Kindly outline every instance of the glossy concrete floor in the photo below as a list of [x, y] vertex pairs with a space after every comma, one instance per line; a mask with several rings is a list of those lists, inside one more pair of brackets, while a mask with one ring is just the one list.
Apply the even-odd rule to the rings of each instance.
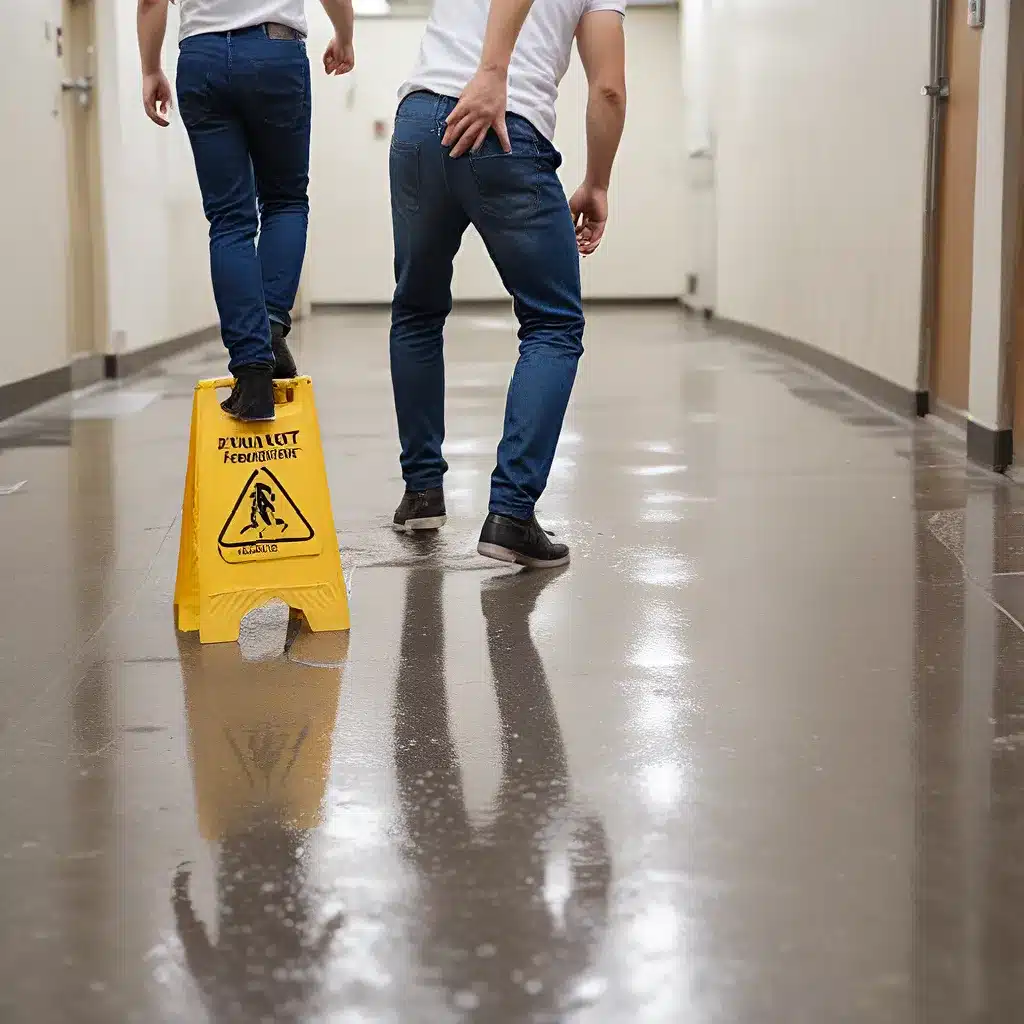
[[454, 316], [449, 334], [449, 526], [440, 538], [412, 543], [387, 529], [399, 489], [383, 315], [316, 317], [300, 329], [301, 365], [314, 376], [354, 621], [350, 636], [311, 636], [272, 606], [250, 616], [240, 645], [205, 647], [173, 630], [171, 603], [192, 383], [223, 366], [215, 345], [115, 390], [91, 392], [0, 425], [0, 486], [25, 485], [0, 499], [3, 550], [0, 715], [0, 1019], [7, 1024], [154, 1022], [423, 1022], [623, 1024], [954, 1024], [1021, 1020], [1024, 966], [1024, 496], [1006, 481], [966, 467], [957, 441], [928, 425], [897, 421], [793, 364], [685, 321], [672, 310], [594, 312], [586, 357], [542, 514], [573, 545], [574, 565], [555, 575], [511, 573], [474, 555], [515, 341], [505, 313]]

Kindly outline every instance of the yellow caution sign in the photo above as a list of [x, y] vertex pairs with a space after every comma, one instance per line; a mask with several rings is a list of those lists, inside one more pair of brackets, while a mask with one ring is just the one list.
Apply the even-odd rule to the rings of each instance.
[[202, 643], [236, 642], [246, 613], [276, 597], [302, 613], [313, 632], [349, 629], [349, 613], [310, 377], [275, 383], [276, 420], [271, 423], [245, 424], [231, 418], [220, 408], [217, 391], [232, 386], [231, 379], [199, 381], [194, 396], [175, 597], [178, 630], [199, 631]]
[[302, 629], [284, 656], [267, 661], [247, 662], [237, 647], [203, 646], [179, 636], [179, 652], [184, 684], [190, 748], [200, 835], [213, 841], [244, 833], [254, 825], [274, 823], [305, 830], [318, 826], [331, 762], [331, 746], [348, 643], [347, 633], [312, 634]]

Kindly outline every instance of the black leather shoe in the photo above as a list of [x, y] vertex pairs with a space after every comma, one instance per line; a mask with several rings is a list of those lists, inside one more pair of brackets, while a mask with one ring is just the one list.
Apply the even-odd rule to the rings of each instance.
[[420, 492], [406, 492], [394, 516], [393, 523], [396, 530], [408, 532], [436, 530], [446, 524], [446, 510], [443, 489], [439, 488]]
[[286, 340], [286, 334], [284, 325], [271, 320], [271, 341], [275, 364], [273, 372], [274, 379], [292, 379], [298, 376], [297, 366]]
[[269, 422], [275, 419], [274, 393], [272, 371], [268, 366], [256, 366], [240, 367], [235, 374], [235, 384], [229, 397], [220, 406], [229, 415], [238, 420], [245, 422]]
[[485, 521], [478, 545], [478, 554], [507, 563], [513, 563], [532, 568], [558, 568], [570, 563], [570, 553], [568, 546], [553, 542], [534, 517], [526, 521], [491, 513]]

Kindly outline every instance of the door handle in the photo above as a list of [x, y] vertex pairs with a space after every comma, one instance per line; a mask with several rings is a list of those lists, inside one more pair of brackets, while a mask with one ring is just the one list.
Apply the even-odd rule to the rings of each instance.
[[92, 76], [82, 76], [74, 79], [66, 79], [61, 82], [61, 88], [64, 93], [72, 92], [77, 94], [79, 104], [84, 107], [88, 105], [90, 95], [94, 89]]

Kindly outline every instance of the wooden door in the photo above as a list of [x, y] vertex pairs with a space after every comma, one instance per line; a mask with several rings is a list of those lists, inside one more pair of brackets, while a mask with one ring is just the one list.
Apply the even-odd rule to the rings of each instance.
[[931, 387], [937, 408], [962, 412], [967, 411], [969, 395], [971, 321], [972, 308], [974, 208], [978, 128], [978, 103], [981, 33], [968, 26], [968, 0], [949, 0], [948, 57], [950, 92], [946, 114], [939, 194], [937, 301]]
[[100, 146], [97, 104], [95, 0], [63, 0], [62, 43], [64, 64], [63, 107], [66, 138], [69, 231], [68, 266], [68, 335], [71, 361], [105, 350], [106, 328], [105, 277], [105, 237], [103, 229], [100, 171]]

